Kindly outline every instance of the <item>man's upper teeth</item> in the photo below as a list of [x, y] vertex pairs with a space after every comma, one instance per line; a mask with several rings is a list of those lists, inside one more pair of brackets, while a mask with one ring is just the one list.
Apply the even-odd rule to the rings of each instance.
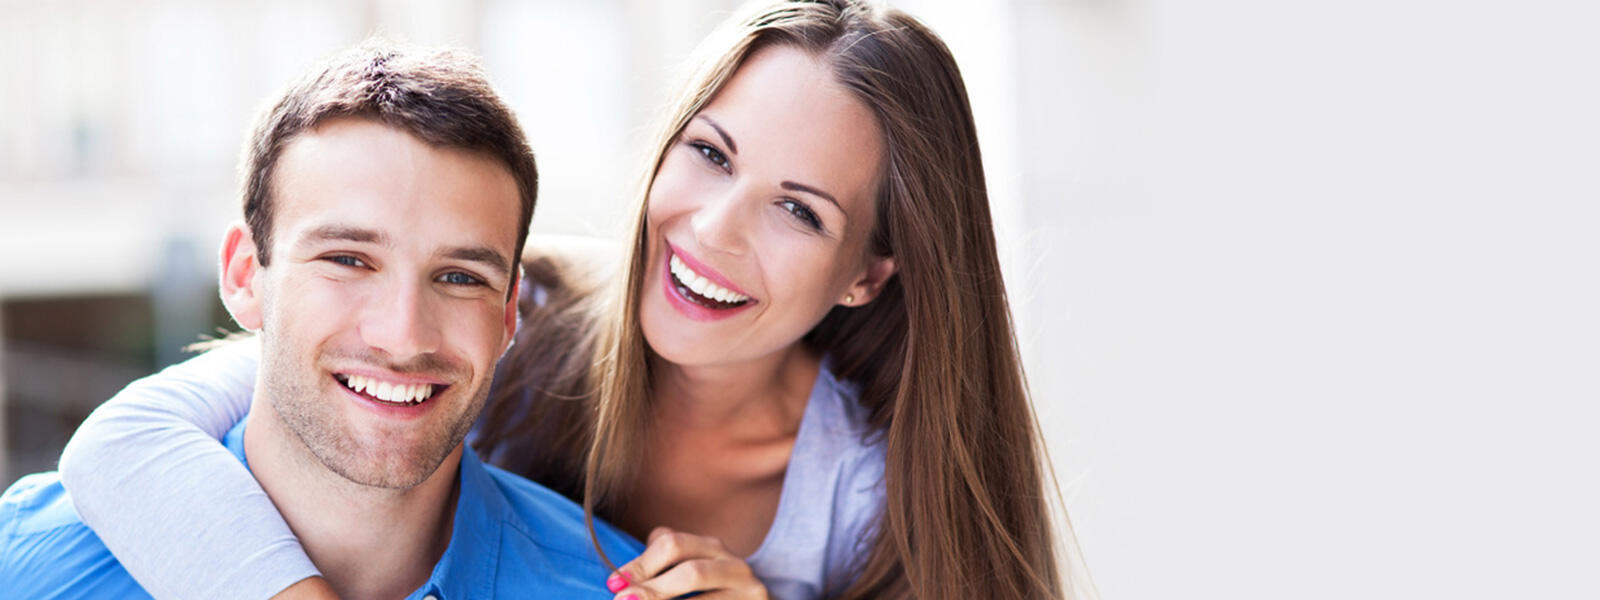
[[674, 254], [669, 261], [670, 270], [677, 279], [696, 294], [722, 302], [733, 303], [745, 301], [748, 297], [729, 290], [711, 282], [706, 278], [696, 273], [682, 260]]
[[416, 402], [428, 398], [432, 393], [434, 387], [430, 384], [401, 384], [377, 380], [373, 378], [359, 375], [349, 375], [344, 383], [356, 392], [364, 392], [384, 401], [393, 402]]

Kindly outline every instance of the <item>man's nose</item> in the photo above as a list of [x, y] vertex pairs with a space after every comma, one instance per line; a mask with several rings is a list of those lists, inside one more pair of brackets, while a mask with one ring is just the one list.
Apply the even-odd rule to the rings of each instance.
[[425, 283], [407, 282], [399, 284], [372, 303], [362, 324], [361, 333], [364, 342], [370, 347], [381, 351], [398, 362], [437, 351], [441, 342], [440, 325], [434, 312], [430, 310], [430, 301]]
[[691, 228], [697, 243], [703, 249], [737, 255], [743, 255], [747, 249], [747, 238], [753, 224], [751, 220], [757, 213], [760, 202], [748, 185], [740, 184], [729, 187], [720, 193], [705, 199], [696, 209], [690, 220]]

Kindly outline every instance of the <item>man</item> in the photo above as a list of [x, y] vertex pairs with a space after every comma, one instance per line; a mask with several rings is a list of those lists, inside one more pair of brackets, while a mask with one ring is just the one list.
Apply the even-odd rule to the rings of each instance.
[[[606, 597], [607, 568], [595, 556], [577, 505], [524, 479], [485, 466], [462, 442], [485, 402], [496, 361], [509, 344], [516, 324], [517, 264], [533, 208], [536, 176], [531, 153], [512, 117], [471, 61], [447, 52], [419, 52], [372, 44], [343, 55], [289, 89], [261, 121], [247, 150], [243, 221], [227, 229], [221, 255], [221, 298], [238, 324], [258, 333], [261, 361], [249, 417], [224, 440], [270, 496], [329, 585], [343, 598]], [[78, 518], [54, 473], [24, 477], [0, 501], [0, 577], [8, 597], [136, 597], [147, 595]], [[639, 543], [597, 521], [599, 541], [618, 563], [637, 554]]]

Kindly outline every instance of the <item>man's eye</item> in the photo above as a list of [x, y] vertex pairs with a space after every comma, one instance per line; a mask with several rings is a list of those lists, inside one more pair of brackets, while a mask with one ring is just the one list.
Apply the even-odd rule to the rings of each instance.
[[440, 276], [438, 281], [452, 285], [461, 285], [476, 286], [487, 285], [482, 280], [468, 274], [460, 272], [451, 272]]
[[359, 268], [366, 268], [366, 263], [357, 257], [346, 255], [335, 255], [324, 258], [325, 260], [348, 267]]
[[792, 215], [813, 229], [820, 230], [821, 226], [820, 219], [805, 205], [798, 201], [790, 199], [779, 201], [779, 205]]
[[692, 142], [690, 145], [702, 155], [707, 161], [724, 170], [729, 170], [731, 167], [725, 155], [715, 148], [708, 144], [701, 142]]

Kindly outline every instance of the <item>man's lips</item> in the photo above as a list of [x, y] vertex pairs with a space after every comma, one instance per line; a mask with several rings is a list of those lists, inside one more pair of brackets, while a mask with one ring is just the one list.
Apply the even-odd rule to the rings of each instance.
[[393, 406], [413, 406], [421, 404], [437, 396], [450, 386], [441, 379], [428, 377], [408, 376], [387, 373], [375, 374], [369, 370], [361, 372], [337, 372], [332, 375], [337, 382], [354, 392], [374, 401]]

